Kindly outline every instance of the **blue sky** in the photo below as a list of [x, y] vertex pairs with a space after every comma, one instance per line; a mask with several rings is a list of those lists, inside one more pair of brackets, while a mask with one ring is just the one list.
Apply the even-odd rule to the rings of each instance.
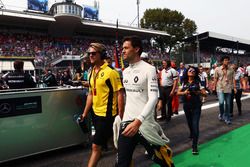
[[[214, 32], [250, 40], [250, 9], [249, 11], [250, 1], [248, 0], [183, 0], [140, 0], [140, 17], [142, 17], [145, 10], [151, 8], [168, 8], [172, 10], [177, 10], [183, 13], [186, 17], [191, 19], [195, 21], [198, 27], [198, 32], [201, 33], [207, 31], [212, 31]], [[137, 0], [99, 0], [100, 8], [100, 19], [105, 22], [110, 22], [114, 23], [118, 19], [120, 23], [126, 25], [130, 25], [137, 15]], [[2, 0], [6, 7], [19, 10], [24, 10], [27, 6], [27, 0]], [[91, 5], [93, 4], [93, 0], [75, 0], [77, 4], [83, 5], [81, 4]], [[55, 1], [59, 2], [61, 0], [50, 0], [49, 3], [50, 4], [54, 3]], [[138, 23], [135, 20], [133, 26]]]

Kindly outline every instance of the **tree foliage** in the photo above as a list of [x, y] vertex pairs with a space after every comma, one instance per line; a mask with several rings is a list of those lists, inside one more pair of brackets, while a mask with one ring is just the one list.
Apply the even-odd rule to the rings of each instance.
[[197, 27], [194, 21], [189, 19], [185, 17], [182, 13], [175, 10], [171, 10], [166, 8], [162, 9], [159, 8], [155, 9], [147, 9], [144, 14], [144, 15], [141, 20], [141, 27], [151, 29], [163, 31], [167, 32], [171, 37], [158, 37], [155, 39], [157, 42], [160, 48], [164, 50], [166, 48], [167, 48], [169, 53], [171, 52], [172, 48], [176, 45], [178, 41], [182, 41], [185, 37], [188, 37], [195, 33], [197, 29]]

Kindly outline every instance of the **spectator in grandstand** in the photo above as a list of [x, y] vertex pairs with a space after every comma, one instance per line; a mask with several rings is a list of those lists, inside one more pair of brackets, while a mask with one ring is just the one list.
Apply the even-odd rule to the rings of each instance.
[[81, 67], [78, 67], [75, 72], [72, 82], [73, 86], [78, 86], [82, 85], [83, 77], [82, 71]]
[[186, 70], [185, 66], [183, 62], [181, 62], [180, 65], [179, 69], [177, 70], [179, 74], [179, 79], [181, 85], [183, 82], [183, 75], [186, 71]]
[[73, 78], [73, 81], [82, 81], [83, 79], [82, 71], [81, 67], [78, 67], [75, 72], [75, 74]]
[[53, 74], [51, 69], [47, 69], [49, 70], [46, 70], [46, 72], [43, 78], [43, 83], [46, 84], [47, 88], [48, 87], [58, 86], [55, 75]]
[[177, 94], [183, 96], [183, 107], [187, 121], [190, 132], [190, 134], [189, 138], [193, 140], [192, 147], [192, 153], [195, 155], [199, 154], [198, 153], [198, 149], [197, 144], [198, 146], [199, 130], [199, 124], [201, 112], [201, 108], [202, 104], [200, 95], [205, 96], [206, 94], [204, 87], [200, 84], [200, 79], [198, 74], [199, 72], [198, 68], [193, 67], [189, 67], [186, 71], [183, 76], [183, 83], [179, 88]]
[[64, 70], [62, 75], [60, 79], [60, 84], [61, 86], [66, 85], [71, 85], [72, 83], [72, 77], [71, 77], [69, 69], [65, 69], [67, 70]]
[[123, 88], [118, 72], [109, 66], [104, 60], [106, 57], [106, 49], [104, 45], [100, 43], [91, 43], [87, 51], [90, 61], [93, 66], [89, 77], [90, 83], [89, 91], [86, 103], [81, 119], [84, 120], [87, 116], [92, 107], [93, 109], [92, 118], [93, 124], [95, 128], [95, 135], [93, 136], [92, 149], [91, 155], [88, 163], [88, 167], [92, 167], [96, 166], [101, 156], [101, 149], [107, 145], [107, 141], [112, 137], [113, 131], [113, 122], [116, 115], [119, 114], [120, 119], [123, 117], [124, 103], [124, 97]]
[[8, 73], [5, 77], [6, 84], [8, 85], [10, 89], [30, 88], [35, 88], [36, 86], [36, 84], [33, 78], [29, 73], [25, 73], [23, 69], [24, 63], [24, 62], [20, 60], [16, 60], [15, 62], [14, 60], [14, 72]]
[[[209, 93], [210, 91], [208, 88], [208, 79], [207, 74], [204, 70], [202, 65], [200, 65], [199, 68], [199, 74], [198, 74], [200, 79], [201, 85], [201, 86], [205, 88], [205, 91], [206, 89]], [[205, 101], [205, 96], [203, 96], [202, 99], [202, 103], [206, 102]]]
[[[217, 92], [218, 97], [219, 101], [219, 108], [220, 112], [218, 116], [218, 118], [221, 122], [222, 121], [224, 120], [226, 124], [231, 124], [230, 114], [231, 112], [231, 107], [230, 109], [231, 103], [230, 105], [232, 93], [232, 89], [236, 92], [235, 72], [234, 71], [229, 65], [229, 60], [231, 59], [227, 56], [223, 56], [221, 59], [222, 66], [216, 68], [214, 76], [215, 84], [214, 90], [218, 91]], [[224, 107], [225, 105], [225, 109]]]
[[241, 115], [242, 113], [242, 109], [241, 105], [242, 107], [241, 101], [242, 91], [245, 90], [246, 86], [244, 79], [244, 74], [242, 70], [242, 64], [238, 69], [236, 64], [232, 64], [232, 68], [235, 72], [236, 91], [235, 93], [234, 89], [232, 89], [231, 104], [230, 108], [231, 108], [230, 112], [230, 116], [233, 117], [233, 108], [234, 104], [233, 104], [234, 102], [233, 101], [235, 97], [236, 101], [236, 102], [238, 110], [238, 115]]
[[[162, 61], [163, 67], [163, 68], [159, 75], [160, 77], [160, 87], [162, 95], [162, 103], [161, 118], [158, 119], [165, 119], [168, 121], [170, 121], [173, 114], [172, 109], [172, 99], [175, 92], [176, 88], [178, 84], [178, 73], [175, 69], [171, 67], [171, 61], [164, 60]], [[167, 103], [168, 111], [169, 112], [166, 112], [166, 105]]]
[[166, 144], [168, 140], [164, 134], [159, 124], [155, 121], [154, 116], [154, 108], [158, 98], [158, 86], [156, 72], [155, 67], [141, 60], [140, 57], [142, 50], [142, 44], [140, 39], [136, 36], [130, 36], [124, 38], [123, 43], [123, 51], [124, 59], [128, 61], [130, 65], [123, 72], [123, 82], [126, 93], [126, 102], [124, 116], [121, 123], [120, 129], [120, 133], [118, 143], [118, 158], [117, 167], [129, 167], [132, 159], [133, 153], [138, 143], [142, 144], [146, 149], [149, 155], [153, 161], [159, 164], [163, 167], [173, 167], [172, 156], [172, 152]]
[[56, 80], [59, 85], [60, 85], [60, 81], [62, 76], [62, 73], [60, 69], [56, 74]]

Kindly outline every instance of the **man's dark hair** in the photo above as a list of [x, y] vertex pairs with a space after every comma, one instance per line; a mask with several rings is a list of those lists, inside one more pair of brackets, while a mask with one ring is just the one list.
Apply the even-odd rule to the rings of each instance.
[[135, 48], [138, 47], [139, 49], [139, 53], [137, 54], [141, 55], [142, 51], [143, 53], [142, 43], [141, 39], [137, 36], [127, 36], [123, 38], [123, 43], [126, 41], [130, 41], [132, 46]]
[[228, 56], [222, 56], [220, 61], [222, 62], [226, 59], [230, 60], [230, 57]]
[[169, 60], [165, 60], [167, 65], [167, 67], [171, 67], [171, 61]]
[[15, 62], [14, 60], [14, 66], [15, 70], [21, 71], [22, 69], [23, 71], [24, 62], [20, 60], [16, 60]]

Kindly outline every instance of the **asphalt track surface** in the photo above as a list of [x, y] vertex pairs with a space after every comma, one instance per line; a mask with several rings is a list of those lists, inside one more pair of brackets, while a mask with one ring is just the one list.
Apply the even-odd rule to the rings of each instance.
[[[250, 95], [243, 97], [242, 104], [242, 115], [238, 116], [236, 104], [234, 102], [234, 115], [233, 120], [231, 125], [226, 125], [225, 123], [218, 120], [218, 101], [215, 96], [208, 96], [206, 103], [202, 106], [207, 109], [203, 109], [202, 111], [200, 123], [200, 135], [199, 144], [206, 143], [206, 142], [230, 131], [237, 128], [249, 123], [250, 121]], [[91, 148], [90, 145], [82, 145], [54, 151], [12, 161], [6, 163], [0, 164], [1, 167], [86, 167]], [[170, 140], [170, 145], [175, 155], [180, 153], [191, 148], [191, 141], [188, 137], [189, 133], [185, 117], [182, 111], [182, 105], [180, 105], [179, 110], [180, 110], [179, 115], [174, 115], [170, 122], [163, 121], [159, 121], [159, 123], [162, 127], [166, 135]], [[134, 153], [133, 158], [135, 167], [149, 167], [154, 163], [144, 154], [145, 150], [142, 146], [138, 145]], [[109, 146], [109, 150], [103, 153], [102, 157], [97, 167], [113, 167], [115, 162], [116, 157], [116, 153], [112, 146]]]

